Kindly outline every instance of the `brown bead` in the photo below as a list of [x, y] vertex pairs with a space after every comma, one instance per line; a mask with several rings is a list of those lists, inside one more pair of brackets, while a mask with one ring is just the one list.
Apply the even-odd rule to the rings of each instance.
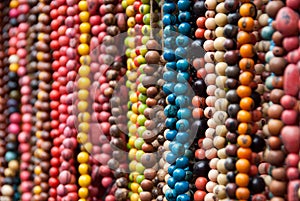
[[268, 3], [266, 7], [266, 12], [269, 16], [270, 17], [274, 19], [275, 19], [278, 11], [283, 7], [284, 7], [284, 3], [281, 1], [272, 1]]
[[270, 118], [279, 119], [280, 119], [281, 115], [281, 114], [283, 111], [283, 107], [281, 105], [277, 104], [274, 104], [270, 106], [268, 110], [268, 114]]
[[270, 60], [269, 65], [270, 63], [270, 70], [276, 74], [277, 75], [282, 75], [287, 64], [287, 62], [284, 58], [280, 57], [274, 57]]
[[161, 50], [161, 45], [155, 40], [149, 39], [151, 40], [147, 41], [146, 46], [148, 50]]
[[270, 99], [273, 103], [278, 104], [280, 104], [280, 100], [283, 95], [284, 95], [284, 91], [280, 89], [273, 89], [270, 94]]
[[270, 187], [270, 190], [274, 196], [280, 196], [280, 197], [285, 195], [286, 193], [287, 187], [287, 183], [285, 182], [274, 180], [272, 180], [269, 189]]
[[272, 165], [277, 166], [281, 166], [283, 163], [285, 158], [285, 154], [282, 151], [278, 150], [267, 150], [264, 155], [265, 160], [271, 164]]
[[286, 179], [286, 173], [285, 168], [281, 167], [277, 168], [276, 168], [272, 170], [272, 175], [273, 179], [274, 179], [281, 181], [285, 181]]
[[270, 148], [274, 150], [278, 150], [281, 149], [282, 143], [279, 137], [272, 136], [268, 138], [268, 144]]
[[151, 180], [145, 179], [141, 182], [141, 186], [144, 191], [151, 191], [153, 187], [153, 182]]
[[273, 33], [272, 38], [272, 39], [277, 46], [281, 46], [283, 41], [283, 37], [284, 38], [282, 34], [278, 31], [277, 31]]
[[145, 169], [144, 173], [145, 179], [153, 180], [155, 178], [156, 174], [157, 173], [155, 169], [151, 168], [146, 168], [148, 169]]
[[144, 191], [140, 193], [140, 197], [141, 201], [151, 201], [152, 199], [152, 194], [149, 192]]
[[142, 146], [142, 150], [147, 153], [152, 153], [154, 151], [154, 147], [150, 144], [144, 143]]
[[156, 51], [148, 51], [145, 56], [145, 58], [148, 64], [158, 64], [160, 60], [160, 54]]
[[279, 135], [281, 130], [284, 125], [282, 121], [280, 120], [274, 119], [270, 119], [268, 123], [268, 129], [271, 135], [277, 136]]

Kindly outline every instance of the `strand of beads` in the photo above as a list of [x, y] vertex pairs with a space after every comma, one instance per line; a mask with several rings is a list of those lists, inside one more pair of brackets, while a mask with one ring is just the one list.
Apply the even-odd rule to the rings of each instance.
[[19, 5], [23, 12], [21, 15], [23, 14], [24, 21], [19, 24], [19, 34], [23, 35], [22, 38], [22, 44], [19, 48], [17, 52], [19, 52], [20, 59], [19, 63], [20, 67], [21, 68], [17, 71], [20, 76], [19, 82], [21, 95], [21, 102], [22, 126], [22, 130], [18, 136], [19, 146], [19, 150], [21, 154], [20, 170], [20, 174], [21, 184], [20, 183], [21, 191], [21, 199], [25, 201], [29, 201], [32, 197], [32, 178], [30, 169], [31, 151], [31, 146], [30, 142], [31, 134], [33, 127], [32, 122], [33, 124], [33, 111], [31, 99], [32, 97], [32, 90], [30, 85], [32, 80], [31, 76], [32, 74], [30, 64], [30, 55], [28, 54], [28, 50], [33, 44], [33, 39], [26, 39], [26, 34], [28, 34], [30, 26], [28, 20], [30, 16], [29, 14], [30, 8], [29, 4], [24, 2]]
[[9, 101], [13, 104], [12, 100], [9, 100], [8, 88], [7, 84], [9, 80], [8, 74], [9, 72], [9, 63], [8, 59], [9, 53], [8, 48], [9, 50], [9, 30], [11, 26], [9, 22], [9, 2], [4, 1], [0, 4], [2, 11], [0, 15], [1, 19], [0, 23], [1, 29], [1, 35], [0, 41], [1, 39], [0, 48], [1, 53], [0, 58], [1, 71], [0, 69], [1, 79], [1, 89], [0, 93], [1, 107], [0, 111], [1, 115], [0, 133], [1, 135], [0, 141], [1, 145], [1, 159], [0, 157], [1, 163], [1, 179], [0, 183], [1, 183], [0, 199], [7, 200], [13, 200], [9, 196], [10, 191], [7, 194], [7, 188], [9, 191], [10, 187], [7, 183], [6, 178], [4, 172], [6, 165], [5, 157], [6, 151], [6, 140], [7, 132], [6, 130], [8, 123], [7, 119], [8, 115], [8, 109], [10, 106]]
[[228, 131], [226, 134], [226, 139], [228, 143], [226, 147], [226, 151], [227, 157], [225, 167], [227, 171], [226, 177], [227, 179], [226, 190], [226, 194], [229, 199], [235, 199], [235, 192], [237, 187], [235, 183], [235, 163], [237, 155], [237, 145], [236, 147], [237, 139], [237, 114], [240, 108], [239, 105], [240, 100], [236, 92], [236, 88], [238, 87], [238, 78], [240, 71], [238, 64], [238, 59], [237, 44], [234, 39], [238, 33], [238, 27], [237, 25], [239, 17], [240, 16], [238, 10], [239, 2], [236, 0], [232, 1], [230, 0], [226, 0], [224, 6], [228, 10], [227, 19], [228, 24], [224, 28], [224, 34], [225, 38], [224, 45], [226, 52], [224, 56], [224, 59], [227, 65], [225, 72], [227, 79], [225, 83], [227, 88], [226, 98], [229, 103], [227, 108], [227, 112], [229, 116], [225, 123], [226, 128]]
[[34, 152], [35, 161], [34, 162], [34, 175], [35, 173], [33, 192], [33, 196], [32, 200], [47, 200], [49, 187], [48, 182], [48, 174], [50, 167], [49, 161], [50, 159], [50, 151], [52, 144], [50, 140], [50, 132], [51, 128], [49, 111], [50, 112], [49, 98], [49, 94], [51, 89], [51, 85], [49, 83], [51, 79], [51, 56], [49, 50], [49, 40], [44, 40], [48, 37], [39, 37], [40, 34], [44, 34], [49, 37], [50, 31], [51, 29], [49, 24], [50, 22], [50, 15], [49, 17], [50, 9], [49, 2], [45, 1], [40, 1], [37, 8], [40, 14], [38, 16], [38, 24], [37, 28], [38, 36], [37, 35], [38, 40], [35, 45], [37, 51], [36, 55], [37, 63], [37, 70], [39, 71], [38, 78], [39, 81], [38, 86], [37, 102], [36, 100], [34, 107], [37, 108], [36, 117], [35, 147]]
[[194, 121], [191, 127], [191, 129], [196, 131], [195, 136], [194, 142], [195, 152], [195, 164], [196, 170], [193, 171], [195, 178], [195, 185], [194, 200], [199, 201], [204, 200], [206, 193], [205, 186], [208, 180], [207, 181], [208, 170], [203, 169], [202, 171], [197, 171], [200, 169], [196, 167], [207, 164], [206, 160], [210, 156], [206, 157], [207, 151], [206, 153], [202, 146], [202, 142], [205, 137], [205, 132], [207, 128], [207, 119], [204, 115], [204, 109], [206, 108], [205, 99], [207, 96], [205, 89], [206, 89], [206, 85], [204, 81], [206, 73], [205, 68], [204, 69], [205, 64], [203, 56], [204, 56], [203, 45], [205, 41], [204, 32], [205, 34], [205, 23], [206, 19], [205, 14], [206, 10], [204, 1], [197, 1], [193, 6], [193, 14], [196, 20], [196, 24], [197, 28], [194, 33], [196, 40], [191, 43], [192, 50], [193, 68], [191, 68], [191, 74], [192, 80], [191, 84], [195, 95], [192, 99], [192, 104], [194, 108], [192, 112], [193, 119]]
[[[19, 134], [21, 130], [20, 124], [21, 122], [20, 107], [19, 103], [21, 98], [19, 83], [18, 84], [19, 78], [18, 72], [19, 70], [20, 56], [18, 51], [19, 47], [18, 42], [22, 40], [21, 34], [18, 34], [19, 32], [18, 26], [20, 22], [18, 19], [22, 12], [20, 9], [20, 1], [12, 1], [9, 5], [10, 8], [9, 13], [11, 27], [8, 31], [9, 35], [9, 49], [8, 53], [9, 71], [8, 75], [9, 79], [7, 83], [9, 94], [9, 99], [7, 103], [8, 115], [8, 126], [6, 129], [7, 134], [6, 139], [6, 145], [5, 162], [7, 163], [7, 167], [4, 170], [4, 174], [6, 178], [6, 181], [4, 181], [5, 187], [2, 187], [2, 195], [7, 196], [12, 200], [19, 200], [18, 183], [19, 183], [18, 178], [19, 168], [18, 155], [19, 155], [17, 147], [18, 147], [18, 143], [17, 139]], [[14, 164], [13, 169], [10, 164]]]
[[[188, 71], [189, 67], [188, 50], [187, 48], [189, 41], [188, 37], [191, 31], [191, 26], [187, 20], [190, 15], [190, 1], [183, 0], [178, 2], [178, 18], [173, 14], [174, 10], [170, 9], [165, 12], [163, 17], [164, 29], [165, 47], [163, 57], [167, 62], [166, 66], [167, 70], [164, 74], [164, 78], [166, 82], [162, 88], [167, 95], [166, 101], [167, 105], [164, 111], [167, 118], [165, 123], [168, 130], [166, 135], [172, 136], [165, 144], [165, 148], [171, 150], [165, 154], [166, 160], [170, 165], [168, 169], [169, 175], [165, 176], [169, 189], [166, 190], [165, 195], [167, 200], [191, 200], [191, 196], [189, 192], [189, 182], [191, 173], [189, 166], [189, 161], [190, 153], [188, 149], [192, 139], [188, 137], [191, 133], [190, 129], [191, 111], [188, 107], [191, 103], [189, 96], [190, 91], [188, 81], [190, 77]], [[179, 35], [176, 37], [174, 24], [179, 23], [178, 27]], [[167, 2], [170, 6], [174, 7], [174, 2]]]
[[[299, 24], [299, 2], [297, 5], [291, 1], [287, 1], [285, 6], [279, 9], [273, 27], [283, 36], [282, 44], [275, 44], [280, 47], [273, 48], [273, 53], [275, 56], [270, 61], [270, 70], [276, 74], [280, 74], [277, 72], [278, 66], [283, 76], [283, 84], [282, 88], [285, 94], [280, 99], [280, 104], [282, 107], [282, 112], [280, 118], [284, 125], [280, 132], [280, 138], [287, 155], [285, 161], [285, 165], [282, 165], [285, 171], [284, 173], [286, 178], [285, 186], [287, 195], [282, 194], [282, 198], [290, 200], [299, 199], [299, 171], [297, 167], [299, 162], [299, 144], [300, 140], [299, 117], [299, 105], [297, 105], [297, 97], [299, 100], [299, 76], [300, 78], [299, 70], [299, 27], [296, 26]], [[276, 196], [277, 190], [274, 185], [275, 181], [271, 182], [270, 187], [271, 192]], [[284, 62], [285, 65], [279, 66], [279, 65], [278, 60]], [[283, 52], [290, 52], [283, 59], [284, 53]], [[292, 20], [287, 21], [282, 19], [286, 17]], [[281, 50], [282, 54], [278, 54], [277, 49]], [[273, 169], [272, 174], [274, 179], [275, 172], [273, 176]], [[295, 55], [294, 52], [298, 52]]]
[[[80, 139], [88, 139], [88, 135], [90, 130], [90, 123], [89, 119], [83, 119], [81, 122], [81, 117], [84, 113], [88, 111], [88, 106], [89, 94], [90, 94], [89, 90], [91, 83], [89, 76], [90, 70], [91, 57], [89, 56], [90, 50], [88, 43], [89, 41], [84, 40], [79, 43], [78, 49], [78, 53], [80, 56], [80, 63], [81, 65], [79, 69], [79, 78], [77, 82], [78, 92], [78, 96], [77, 109], [79, 113], [77, 117], [79, 123], [78, 126], [78, 132], [77, 139], [79, 143], [81, 143]], [[89, 154], [92, 150], [92, 143], [87, 141], [81, 144], [79, 155], [78, 153], [77, 160], [79, 164], [79, 167], [85, 166], [86, 167], [83, 172], [79, 171], [80, 175], [78, 179], [78, 183], [80, 188], [78, 190], [79, 200], [82, 201], [87, 200], [89, 196], [89, 187], [91, 183], [91, 177], [89, 174], [90, 170], [89, 161]], [[82, 21], [79, 28], [80, 30], [80, 36], [87, 34], [90, 36], [90, 32], [91, 26], [89, 22], [89, 17]], [[84, 12], [88, 11], [88, 2], [83, 0], [78, 2], [78, 6], [80, 11], [79, 15]], [[80, 193], [84, 191], [86, 193]]]

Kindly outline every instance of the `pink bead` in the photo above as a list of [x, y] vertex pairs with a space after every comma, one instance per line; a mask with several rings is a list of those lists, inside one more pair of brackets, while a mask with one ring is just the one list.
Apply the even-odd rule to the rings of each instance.
[[112, 178], [110, 177], [104, 177], [101, 182], [104, 188], [108, 188], [111, 184], [112, 182]]
[[[31, 192], [25, 192], [23, 193], [22, 194], [22, 200], [25, 201], [31, 201], [32, 196]], [[23, 189], [22, 191], [24, 191]]]
[[29, 162], [31, 158], [31, 153], [23, 153], [21, 156], [21, 160], [25, 162]]
[[21, 58], [26, 58], [27, 54], [26, 50], [23, 48], [21, 48], [17, 50], [17, 55]]
[[21, 115], [18, 113], [14, 113], [10, 115], [10, 122], [13, 123], [17, 124], [21, 122]]
[[291, 167], [287, 169], [287, 176], [289, 180], [294, 180], [298, 179], [299, 175], [299, 173], [298, 168], [295, 167]]
[[101, 167], [100, 165], [99, 172], [99, 173], [102, 177], [109, 176], [111, 172], [110, 168], [106, 165], [102, 165]]
[[31, 148], [29, 144], [20, 144], [19, 147], [19, 151], [22, 153], [26, 152], [30, 152]]
[[29, 95], [31, 92], [31, 88], [27, 85], [25, 85], [21, 87], [21, 93], [24, 95]]
[[16, 8], [12, 8], [11, 10], [10, 8], [9, 15], [11, 18], [16, 18], [19, 14], [18, 10]]

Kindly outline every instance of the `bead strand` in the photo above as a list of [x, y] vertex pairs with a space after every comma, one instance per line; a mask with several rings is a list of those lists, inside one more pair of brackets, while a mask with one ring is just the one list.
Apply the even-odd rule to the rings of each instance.
[[26, 17], [23, 22], [18, 25], [20, 30], [19, 34], [23, 34], [23, 39], [27, 41], [24, 45], [19, 47], [18, 52], [20, 52], [20, 56], [21, 60], [19, 62], [20, 68], [17, 73], [20, 75], [19, 84], [21, 86], [20, 90], [21, 94], [21, 100], [22, 130], [18, 137], [20, 156], [21, 160], [20, 165], [20, 176], [21, 182], [20, 186], [21, 190], [21, 199], [25, 201], [30, 201], [32, 197], [33, 178], [31, 177], [32, 171], [30, 171], [31, 167], [31, 142], [30, 144], [31, 133], [33, 129], [33, 106], [31, 101], [32, 97], [31, 81], [35, 78], [32, 76], [30, 60], [30, 56], [28, 53], [29, 48], [33, 45], [33, 39], [29, 40], [25, 38], [29, 31], [31, 24], [27, 21], [30, 16], [30, 5], [26, 2], [19, 4], [20, 7], [22, 7], [23, 13]]
[[49, 110], [50, 112], [49, 99], [49, 94], [51, 89], [51, 85], [47, 84], [50, 82], [51, 74], [51, 57], [49, 51], [49, 40], [44, 40], [48, 37], [39, 37], [39, 35], [45, 35], [49, 37], [50, 32], [51, 28], [49, 24], [50, 20], [50, 15], [49, 17], [50, 9], [50, 2], [44, 1], [40, 1], [37, 8], [39, 12], [38, 18], [38, 22], [39, 26], [36, 27], [38, 41], [35, 43], [37, 64], [38, 76], [38, 89], [37, 100], [35, 103], [34, 107], [37, 108], [36, 116], [35, 147], [34, 152], [35, 162], [34, 173], [35, 177], [34, 179], [33, 196], [32, 200], [36, 201], [38, 200], [43, 201], [48, 199], [48, 192], [49, 188], [48, 181], [48, 175], [50, 167], [49, 161], [50, 159], [50, 151], [52, 144], [50, 140], [50, 132], [51, 128]]
[[6, 150], [6, 141], [8, 121], [7, 122], [8, 114], [8, 109], [11, 105], [9, 102], [13, 103], [13, 101], [9, 100], [8, 88], [7, 84], [9, 80], [8, 74], [9, 72], [9, 60], [8, 62], [9, 54], [9, 30], [11, 26], [9, 22], [9, 12], [10, 8], [9, 6], [9, 2], [5, 1], [0, 3], [1, 9], [3, 9], [0, 15], [1, 19], [0, 23], [1, 29], [1, 36], [0, 41], [1, 39], [0, 52], [1, 50], [0, 60], [1, 70], [0, 68], [1, 80], [1, 85], [0, 83], [1, 89], [0, 97], [1, 103], [1, 111], [0, 109], [1, 117], [0, 132], [1, 136], [0, 140], [1, 150], [1, 168], [0, 166], [1, 172], [1, 180], [0, 199], [7, 200], [12, 200], [9, 195], [6, 191], [10, 189], [10, 187], [5, 180], [7, 180], [4, 171], [7, 165], [5, 160]]
[[[90, 89], [91, 81], [89, 77], [90, 69], [91, 57], [89, 56], [90, 52], [90, 47], [88, 41], [80, 41], [78, 48], [78, 53], [80, 56], [80, 63], [81, 65], [79, 69], [79, 78], [77, 82], [78, 92], [78, 96], [79, 100], [77, 103], [77, 108], [78, 112], [77, 118], [79, 122], [77, 139], [80, 144], [82, 139], [87, 139], [90, 131], [90, 122], [87, 118], [81, 121], [81, 116], [83, 113], [88, 111], [89, 89]], [[89, 159], [89, 154], [92, 150], [92, 142], [85, 141], [85, 142], [81, 144], [80, 151], [77, 156], [77, 160], [79, 164], [78, 168], [85, 165], [84, 171], [79, 171], [80, 175], [78, 179], [78, 183], [80, 188], [78, 189], [79, 201], [86, 201], [89, 197], [89, 191], [88, 187], [90, 186], [91, 182]], [[89, 17], [86, 19], [80, 19], [81, 22], [79, 27], [80, 31], [80, 36], [87, 33], [90, 37], [90, 32], [91, 26], [89, 22]], [[84, 12], [88, 11], [88, 2], [84, 0], [80, 0], [78, 6], [80, 11], [79, 15]], [[80, 193], [83, 191], [84, 193]]]

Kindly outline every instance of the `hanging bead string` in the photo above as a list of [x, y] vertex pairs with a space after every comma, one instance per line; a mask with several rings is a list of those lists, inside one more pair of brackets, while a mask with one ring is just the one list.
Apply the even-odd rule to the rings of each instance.
[[207, 96], [206, 91], [206, 85], [204, 81], [206, 73], [204, 68], [205, 66], [203, 46], [205, 39], [204, 34], [206, 30], [205, 27], [205, 20], [206, 22], [205, 12], [206, 10], [204, 1], [196, 1], [193, 7], [193, 14], [196, 20], [195, 27], [195, 33], [194, 31], [195, 39], [191, 44], [192, 50], [191, 52], [193, 60], [192, 59], [193, 68], [191, 68], [191, 74], [192, 80], [191, 84], [194, 91], [195, 95], [192, 99], [192, 104], [194, 108], [192, 112], [193, 119], [192, 130], [196, 130], [195, 138], [193, 145], [195, 149], [195, 160], [194, 167], [197, 167], [192, 171], [195, 176], [194, 184], [195, 182], [194, 200], [197, 201], [204, 200], [206, 193], [205, 186], [208, 181], [207, 176], [207, 170], [205, 169], [199, 171], [198, 167], [206, 164], [207, 159], [205, 150], [202, 147], [202, 142], [205, 137], [205, 132], [207, 128], [207, 119], [204, 114], [204, 109], [206, 108], [205, 99]]
[[7, 167], [4, 170], [4, 174], [7, 179], [4, 183], [4, 189], [2, 186], [2, 194], [6, 196], [10, 197], [11, 200], [18, 200], [20, 195], [18, 191], [19, 179], [19, 163], [18, 159], [19, 155], [18, 150], [18, 136], [21, 130], [21, 126], [20, 125], [21, 121], [20, 108], [21, 105], [19, 104], [21, 97], [19, 82], [19, 75], [20, 63], [20, 57], [19, 46], [17, 46], [17, 43], [22, 41], [24, 35], [20, 34], [19, 36], [19, 24], [22, 22], [17, 18], [23, 13], [20, 9], [20, 1], [12, 1], [9, 5], [10, 8], [9, 13], [10, 21], [11, 25], [12, 25], [8, 31], [9, 35], [9, 44], [10, 46], [8, 52], [9, 71], [8, 75], [9, 79], [7, 84], [9, 93], [9, 99], [7, 103], [8, 109], [8, 126], [6, 129], [7, 133], [6, 140], [6, 147], [5, 162], [7, 163]]
[[[84, 166], [83, 171], [79, 171], [80, 175], [78, 179], [79, 188], [78, 190], [79, 200], [85, 200], [89, 198], [90, 192], [88, 188], [91, 184], [92, 179], [90, 175], [90, 171], [89, 154], [92, 150], [92, 143], [87, 140], [89, 135], [90, 129], [90, 119], [81, 119], [85, 112], [88, 112], [88, 103], [89, 99], [90, 91], [89, 91], [91, 83], [90, 76], [90, 66], [91, 62], [89, 41], [83, 39], [78, 46], [77, 51], [80, 56], [79, 60], [81, 65], [78, 71], [79, 79], [77, 80], [78, 94], [77, 111], [78, 109], [77, 119], [79, 123], [78, 126], [78, 132], [77, 137], [78, 143], [81, 143], [80, 150], [77, 156], [77, 160], [79, 164], [78, 168]], [[90, 38], [90, 32], [91, 26], [89, 22], [89, 17], [84, 19], [80, 19], [80, 24], [79, 28], [80, 32], [80, 36], [87, 34]], [[78, 1], [78, 6], [80, 11], [79, 16], [83, 13], [88, 11], [88, 2], [84, 0]], [[82, 143], [82, 139], [87, 139], [85, 140]]]
[[[35, 77], [31, 75], [36, 71], [32, 71], [31, 64], [31, 55], [29, 54], [30, 48], [34, 44], [33, 38], [29, 38], [29, 35], [34, 31], [29, 27], [33, 25], [29, 19], [33, 14], [35, 17], [35, 14], [30, 12], [31, 9], [29, 4], [25, 2], [19, 5], [23, 11], [24, 17], [24, 21], [19, 24], [19, 34], [23, 35], [23, 39], [26, 43], [24, 42], [22, 46], [19, 47], [18, 51], [20, 55], [20, 68], [17, 72], [20, 74], [19, 85], [21, 86], [20, 90], [21, 94], [21, 113], [22, 133], [21, 131], [18, 137], [19, 145], [19, 150], [21, 154], [20, 158], [20, 173], [21, 185], [20, 183], [21, 191], [21, 199], [25, 201], [30, 201], [32, 197], [32, 193], [33, 179], [31, 175], [33, 171], [30, 171], [31, 167], [31, 142], [30, 144], [31, 133], [33, 129], [33, 113], [31, 81]], [[33, 6], [37, 2], [34, 2]]]
[[0, 185], [1, 183], [0, 199], [7, 200], [12, 200], [9, 196], [10, 192], [6, 191], [11, 189], [10, 188], [6, 181], [7, 179], [5, 175], [4, 171], [7, 166], [5, 159], [6, 151], [6, 141], [8, 121], [7, 120], [9, 113], [8, 107], [9, 108], [11, 104], [9, 102], [13, 103], [9, 98], [8, 90], [9, 90], [7, 84], [9, 80], [8, 73], [9, 75], [9, 63], [8, 59], [9, 53], [8, 48], [9, 50], [9, 30], [11, 26], [9, 22], [9, 12], [10, 8], [9, 5], [9, 1], [5, 1], [0, 4], [2, 11], [0, 15], [1, 19], [0, 26], [1, 24], [1, 36], [0, 41], [1, 41], [0, 45], [1, 49], [0, 62], [1, 68], [0, 72], [1, 76], [1, 85], [0, 83], [1, 89], [0, 97], [1, 103], [1, 122], [0, 126], [1, 132], [0, 130], [1, 136], [0, 140], [1, 148], [1, 156], [0, 160], [1, 178]]
[[[49, 196], [48, 194], [49, 186], [48, 184], [50, 164], [49, 162], [50, 158], [50, 150], [52, 146], [50, 139], [50, 132], [51, 128], [50, 119], [50, 105], [49, 94], [51, 89], [51, 85], [49, 83], [51, 79], [51, 56], [49, 50], [50, 49], [48, 40], [49, 36], [51, 28], [49, 24], [50, 22], [50, 15], [49, 17], [50, 9], [50, 2], [44, 1], [40, 1], [38, 5], [38, 9], [39, 13], [38, 18], [37, 35], [38, 40], [35, 44], [37, 52], [36, 56], [37, 62], [37, 70], [39, 71], [38, 78], [39, 82], [38, 85], [38, 89], [37, 100], [34, 105], [37, 109], [36, 116], [36, 120], [35, 127], [36, 125], [34, 155], [35, 159], [34, 163], [34, 179], [33, 196], [32, 200], [47, 200]], [[40, 37], [44, 35], [48, 36], [48, 37]]]
[[[274, 44], [271, 44], [270, 51], [266, 60], [269, 64], [269, 71], [273, 73], [267, 78], [265, 84], [270, 91], [270, 99], [273, 104], [268, 107], [268, 114], [270, 118], [268, 122], [268, 129], [264, 130], [268, 138], [268, 148], [264, 154], [264, 158], [271, 166], [269, 167], [272, 178], [271, 182], [267, 182], [270, 192], [270, 197], [280, 200], [289, 199], [297, 197], [296, 192], [295, 185], [299, 184], [299, 176], [294, 176], [299, 174], [299, 170], [295, 171], [296, 164], [299, 160], [299, 156], [294, 157], [293, 153], [299, 153], [299, 148], [291, 146], [290, 141], [292, 138], [295, 143], [295, 139], [299, 137], [299, 127], [292, 126], [299, 123], [297, 121], [297, 112], [293, 109], [293, 105], [297, 108], [294, 97], [298, 94], [298, 89], [294, 87], [300, 73], [296, 70], [297, 66], [292, 64], [299, 60], [299, 56], [296, 56], [298, 45], [293, 45], [298, 39], [294, 42], [291, 36], [299, 34], [296, 21], [283, 22], [283, 16], [288, 17], [291, 19], [299, 19], [299, 15], [291, 9], [297, 10], [298, 5], [288, 4], [291, 2], [286, 2], [288, 7], [285, 7], [283, 2], [279, 1], [277, 2], [269, 2], [266, 8], [267, 14], [272, 18], [277, 20], [272, 21], [270, 20], [275, 31], [272, 36]], [[293, 132], [293, 138], [286, 134], [291, 132]], [[285, 147], [284, 151], [279, 149], [282, 145]], [[281, 165], [285, 159], [286, 166]], [[275, 154], [278, 160], [274, 161]], [[288, 185], [288, 180], [292, 180]]]

